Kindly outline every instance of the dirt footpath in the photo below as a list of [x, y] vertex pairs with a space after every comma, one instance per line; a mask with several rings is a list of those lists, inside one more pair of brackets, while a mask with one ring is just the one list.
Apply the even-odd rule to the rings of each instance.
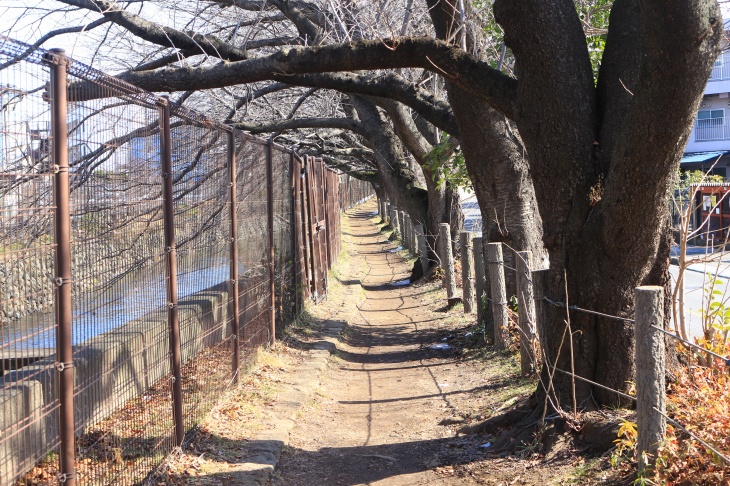
[[411, 265], [379, 229], [373, 216], [375, 204], [371, 203], [349, 214], [345, 236], [350, 258], [337, 277], [348, 289], [340, 296], [333, 296], [326, 306], [338, 309], [337, 315], [349, 320], [314, 398], [300, 413], [273, 480], [274, 485], [381, 485], [460, 484], [547, 484], [559, 469], [531, 468], [531, 461], [494, 457], [488, 460], [487, 436], [456, 437], [455, 431], [466, 422], [487, 417], [512, 404], [519, 394], [527, 392], [533, 385], [518, 378], [514, 360], [495, 355], [487, 361], [464, 355], [455, 341], [466, 336], [474, 317], [464, 316], [461, 306], [451, 310], [443, 308], [446, 300], [437, 282], [400, 286], [408, 276]]

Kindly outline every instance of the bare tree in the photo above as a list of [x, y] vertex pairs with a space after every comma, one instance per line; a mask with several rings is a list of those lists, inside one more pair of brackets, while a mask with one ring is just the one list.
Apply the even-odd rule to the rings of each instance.
[[[429, 71], [447, 82], [451, 112], [466, 150], [486, 153], [490, 139], [483, 136], [485, 125], [504, 135], [505, 151], [469, 164], [476, 187], [486, 176], [475, 169], [509, 153], [502, 178], [533, 182], [534, 200], [528, 191], [515, 205], [515, 211], [526, 216], [534, 203], [542, 221], [542, 240], [551, 260], [546, 294], [558, 301], [568, 293], [573, 304], [624, 317], [633, 313], [633, 288], [651, 282], [669, 289], [667, 213], [669, 190], [709, 71], [719, 51], [724, 26], [716, 0], [616, 0], [610, 10], [610, 24], [600, 68], [594, 71], [583, 24], [572, 0], [495, 0], [492, 10], [514, 62], [513, 71], [502, 72], [478, 50], [483, 44], [488, 53], [497, 48], [492, 40], [467, 42], [470, 22], [479, 24], [481, 17], [446, 7], [428, 23], [424, 4], [405, 22], [405, 10], [370, 12], [357, 2], [323, 3], [230, 0], [174, 3], [180, 17], [159, 20], [150, 13], [167, 2], [113, 3], [101, 0], [59, 0], [59, 4], [88, 11], [88, 20], [109, 19], [104, 28], [124, 33], [119, 39], [134, 37], [145, 47], [149, 69], [127, 69], [118, 76], [153, 91], [228, 89], [268, 81], [312, 86], [317, 75], [332, 85], [339, 78], [330, 73], [358, 73], [348, 78], [350, 95], [378, 84], [384, 70], [391, 70], [407, 84], [417, 82], [419, 70]], [[576, 373], [622, 391], [633, 377], [633, 329], [605, 318], [576, 314], [570, 320], [577, 334], [574, 348]], [[547, 308], [545, 353], [549, 361], [565, 369], [569, 357], [558, 351], [565, 311]], [[577, 388], [578, 403], [616, 402], [616, 396], [583, 383]], [[436, 126], [438, 121], [414, 105], [416, 100], [427, 100], [414, 88], [409, 95], [392, 85], [388, 89]], [[560, 396], [570, 396], [570, 383], [555, 380]], [[243, 36], [239, 26], [254, 21], [256, 35]], [[280, 16], [284, 18], [264, 25], [253, 20]], [[297, 40], [282, 48], [281, 38], [295, 35]], [[358, 40], [355, 31], [376, 33]]]

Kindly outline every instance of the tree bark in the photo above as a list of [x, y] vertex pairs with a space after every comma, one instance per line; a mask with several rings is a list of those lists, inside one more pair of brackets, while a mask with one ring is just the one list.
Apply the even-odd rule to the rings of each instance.
[[383, 188], [388, 194], [388, 199], [392, 202], [401, 210], [406, 210], [415, 221], [427, 221], [428, 207], [428, 195], [426, 190], [417, 186], [418, 182], [416, 174], [411, 171], [404, 162], [404, 156], [403, 147], [384, 115], [371, 101], [359, 96], [352, 96], [351, 100], [355, 110], [367, 134], [367, 138], [375, 153], [375, 158]]
[[[515, 55], [518, 79], [517, 124], [527, 148], [551, 266], [545, 294], [551, 299], [625, 318], [633, 314], [633, 289], [648, 280], [665, 279], [668, 262], [660, 249], [671, 179], [674, 174], [712, 63], [719, 52], [722, 24], [715, 1], [616, 1], [612, 10], [605, 64], [600, 71], [599, 90], [595, 90], [583, 32], [571, 0], [509, 2], [497, 0], [493, 11], [505, 30], [505, 40]], [[576, 374], [624, 392], [634, 378], [634, 328], [622, 321], [571, 311]], [[548, 358], [564, 370], [570, 369], [569, 352], [556, 356], [567, 317], [564, 308], [550, 306], [545, 310]], [[576, 383], [578, 403], [621, 403], [619, 396], [585, 383]], [[556, 388], [561, 400], [569, 397], [570, 379], [557, 375]], [[554, 60], [548, 66], [540, 61], [548, 57]]]

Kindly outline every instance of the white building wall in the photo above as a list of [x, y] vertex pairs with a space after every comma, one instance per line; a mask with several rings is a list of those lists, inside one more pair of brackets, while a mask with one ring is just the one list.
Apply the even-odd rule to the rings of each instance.
[[[715, 127], [709, 130], [705, 129], [705, 133], [698, 136], [697, 120], [696, 122], [685, 150], [687, 153], [725, 150], [730, 151], [730, 100], [727, 93], [722, 93], [718, 95], [705, 96], [701, 103], [699, 111], [712, 110], [722, 110], [724, 115], [723, 127]], [[708, 137], [713, 139], [707, 141]]]

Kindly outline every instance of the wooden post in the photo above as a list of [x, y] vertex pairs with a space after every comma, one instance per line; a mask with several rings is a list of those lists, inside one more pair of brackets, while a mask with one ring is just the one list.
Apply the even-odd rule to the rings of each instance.
[[536, 369], [537, 364], [536, 359], [536, 317], [532, 276], [532, 253], [529, 251], [520, 251], [515, 254], [517, 279], [516, 277], [518, 296], [518, 311], [520, 334], [520, 342], [521, 372], [523, 376], [527, 376], [533, 373]]
[[426, 242], [423, 226], [419, 224], [415, 226], [416, 238], [417, 236], [418, 252], [419, 256], [421, 265], [423, 270], [423, 274], [426, 275], [430, 267], [428, 255], [428, 248]]
[[401, 227], [402, 231], [400, 235], [401, 240], [401, 244], [404, 249], [408, 249], [408, 244], [406, 236], [408, 232], [408, 227], [407, 214], [401, 211], [400, 213], [401, 223]]
[[486, 284], [486, 273], [483, 252], [483, 241], [482, 237], [475, 237], [472, 242], [473, 244], [473, 254], [475, 274], [476, 305], [477, 321], [477, 326], [482, 326], [485, 324], [484, 313], [485, 308], [484, 299], [484, 295]]
[[665, 341], [663, 335], [651, 326], [663, 327], [664, 317], [664, 289], [659, 286], [642, 286], [635, 289], [635, 338], [636, 344], [635, 351], [637, 406], [637, 425], [638, 437], [637, 448], [640, 475], [650, 465], [644, 458], [646, 454], [656, 458], [657, 449], [666, 432], [666, 420], [662, 414], [666, 413], [665, 374]]
[[491, 304], [494, 320], [494, 344], [497, 350], [507, 349], [509, 343], [508, 332], [508, 319], [507, 306], [506, 285], [504, 271], [504, 264], [502, 247], [502, 243], [489, 243], [487, 246], [487, 262], [489, 270], [489, 276], [492, 300]]
[[399, 231], [398, 235], [401, 239], [401, 243], [403, 243], [403, 237], [405, 230], [405, 215], [404, 211], [399, 211], [397, 212], [398, 224]]
[[474, 311], [476, 304], [476, 300], [474, 284], [474, 266], [473, 249], [472, 234], [465, 231], [461, 233], [460, 243], [462, 268], [462, 283], [464, 311], [465, 314], [470, 314]]
[[397, 234], [401, 233], [400, 232], [397, 207], [393, 206], [391, 210], [391, 226], [396, 233]]
[[444, 271], [443, 284], [447, 292], [447, 299], [451, 305], [456, 298], [456, 287], [453, 256], [450, 232], [450, 225], [447, 223], [441, 223], [439, 226], [439, 247], [441, 262]]
[[412, 250], [411, 239], [410, 240], [411, 230], [411, 220], [409, 215], [404, 213], [404, 225], [405, 227], [403, 237], [403, 241], [406, 248], [410, 251]]
[[416, 232], [416, 226], [412, 220], [411, 219], [410, 229], [410, 233], [409, 235], [411, 243], [411, 250], [414, 255], [418, 255], [418, 242]]
[[409, 247], [413, 255], [418, 255], [418, 249], [417, 240], [415, 236], [415, 225], [413, 220], [409, 216], [409, 231], [408, 235], [409, 243]]

